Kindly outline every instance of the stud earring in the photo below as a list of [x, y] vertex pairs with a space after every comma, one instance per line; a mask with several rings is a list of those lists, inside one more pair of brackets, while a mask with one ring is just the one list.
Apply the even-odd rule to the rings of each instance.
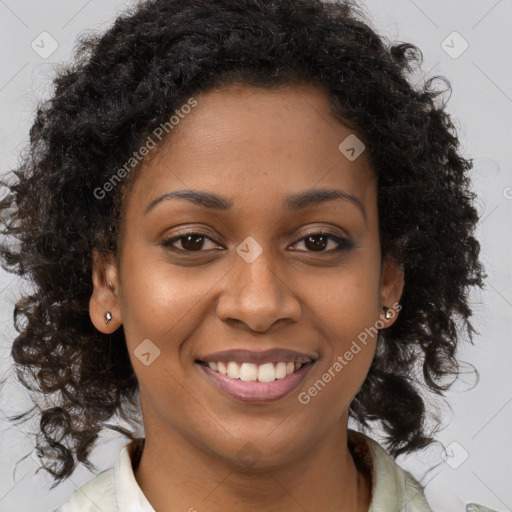
[[107, 324], [111, 321], [112, 317], [112, 315], [110, 311], [109, 311], [105, 312], [106, 325]]
[[385, 317], [386, 319], [390, 319], [393, 315], [393, 314], [390, 309], [385, 306], [384, 305], [383, 309], [385, 312]]

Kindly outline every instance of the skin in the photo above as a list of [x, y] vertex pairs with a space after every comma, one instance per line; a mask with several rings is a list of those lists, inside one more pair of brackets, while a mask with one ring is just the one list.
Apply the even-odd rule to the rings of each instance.
[[[305, 406], [296, 395], [312, 386], [349, 348], [360, 333], [380, 319], [387, 328], [397, 317], [385, 320], [382, 308], [399, 302], [404, 283], [401, 267], [386, 259], [381, 267], [376, 176], [365, 153], [351, 162], [337, 148], [352, 131], [333, 116], [325, 90], [312, 85], [292, 85], [270, 89], [232, 85], [194, 96], [198, 103], [144, 163], [125, 200], [118, 258], [101, 258], [95, 253], [90, 316], [97, 329], [108, 334], [123, 325], [127, 346], [140, 386], [146, 445], [134, 477], [156, 511], [178, 510], [313, 511], [368, 511], [371, 495], [371, 478], [357, 469], [347, 443], [348, 406], [366, 379], [378, 338], [370, 338], [359, 353]], [[231, 398], [211, 384], [195, 361], [201, 355], [239, 347], [260, 351], [276, 347], [316, 354], [318, 359], [297, 390], [273, 403], [247, 404]], [[340, 189], [358, 198], [365, 213], [347, 199], [328, 200], [290, 213], [285, 206], [285, 197], [312, 188]], [[191, 188], [216, 194], [234, 202], [229, 211], [214, 210], [183, 199], [162, 200], [145, 215], [148, 204], [165, 193]], [[317, 250], [303, 238], [319, 228], [354, 244], [352, 248], [335, 253], [337, 242], [329, 237], [326, 248]], [[196, 252], [182, 239], [173, 244], [178, 253], [160, 245], [163, 239], [196, 231], [208, 237]], [[263, 249], [259, 257], [250, 264], [238, 255], [235, 248], [250, 235]], [[159, 357], [146, 367], [133, 352], [147, 338], [161, 351]], [[249, 448], [257, 453], [257, 463], [250, 465], [239, 460], [238, 453]], [[113, 319], [106, 325], [105, 311], [112, 311]]]

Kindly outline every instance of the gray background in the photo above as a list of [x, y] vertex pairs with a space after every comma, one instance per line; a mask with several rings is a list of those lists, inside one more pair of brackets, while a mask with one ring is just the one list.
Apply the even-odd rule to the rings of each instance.
[[[473, 346], [467, 344], [460, 352], [461, 359], [476, 366], [482, 376], [475, 388], [470, 372], [460, 380], [448, 395], [451, 406], [442, 408], [444, 429], [436, 438], [443, 444], [399, 459], [399, 463], [414, 474], [426, 488], [427, 498], [436, 512], [465, 511], [465, 503], [473, 501], [501, 511], [512, 511], [512, 443], [510, 436], [512, 421], [512, 378], [509, 366], [512, 360], [512, 274], [510, 260], [512, 245], [512, 173], [511, 169], [512, 73], [511, 0], [389, 0], [385, 2], [365, 1], [365, 9], [375, 28], [391, 39], [411, 42], [420, 46], [425, 58], [422, 69], [426, 75], [441, 74], [450, 80], [454, 91], [447, 107], [460, 134], [464, 156], [475, 158], [473, 182], [481, 218], [477, 234], [483, 247], [482, 257], [489, 276], [486, 289], [473, 295], [474, 325], [479, 332]], [[20, 152], [25, 147], [36, 101], [48, 96], [55, 63], [71, 60], [75, 37], [82, 32], [107, 28], [118, 12], [130, 3], [119, 0], [0, 0], [0, 174], [16, 166]], [[31, 403], [26, 392], [11, 378], [1, 392], [0, 441], [0, 512], [49, 511], [64, 502], [76, 488], [95, 475], [80, 467], [63, 485], [49, 491], [51, 480], [41, 471], [34, 475], [39, 463], [31, 455], [33, 440], [27, 429], [38, 426], [35, 422], [17, 428], [6, 421], [4, 416], [25, 410]], [[13, 338], [12, 311], [15, 300], [28, 285], [0, 271], [0, 369], [3, 374], [12, 374], [8, 352]], [[99, 471], [111, 466], [125, 440], [106, 432], [92, 455]], [[41, 32], [48, 32], [58, 44], [57, 50], [48, 57], [37, 53], [31, 46], [33, 41], [41, 47]], [[51, 49], [50, 39], [45, 39], [44, 50]], [[470, 46], [463, 54], [464, 40]]]

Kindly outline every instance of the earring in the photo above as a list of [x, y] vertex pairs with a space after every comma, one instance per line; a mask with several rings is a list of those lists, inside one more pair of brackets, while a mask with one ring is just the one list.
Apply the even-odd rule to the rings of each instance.
[[105, 314], [106, 323], [107, 325], [112, 318], [112, 315], [110, 311], [109, 311], [105, 312]]
[[385, 317], [386, 319], [390, 319], [393, 315], [393, 314], [390, 309], [385, 306], [384, 305], [383, 309], [385, 312]]

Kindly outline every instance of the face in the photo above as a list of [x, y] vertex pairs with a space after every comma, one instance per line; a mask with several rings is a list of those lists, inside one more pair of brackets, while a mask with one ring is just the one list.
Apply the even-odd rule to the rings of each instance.
[[[91, 320], [103, 332], [112, 332], [122, 324], [132, 364], [139, 382], [146, 435], [167, 435], [226, 460], [237, 462], [248, 445], [257, 450], [261, 465], [272, 465], [301, 456], [342, 422], [346, 423], [348, 406], [364, 382], [376, 349], [376, 336], [369, 335], [363, 344], [361, 334], [377, 324], [388, 328], [395, 318], [385, 320], [382, 307], [398, 302], [404, 285], [401, 271], [389, 261], [381, 265], [377, 200], [377, 180], [364, 151], [355, 161], [337, 148], [353, 131], [341, 124], [331, 113], [327, 95], [320, 87], [298, 85], [268, 89], [234, 85], [195, 96], [197, 103], [141, 169], [124, 203], [122, 235], [118, 260], [95, 260], [93, 275], [94, 292], [90, 303]], [[105, 311], [112, 311], [113, 319], [106, 325]]]

